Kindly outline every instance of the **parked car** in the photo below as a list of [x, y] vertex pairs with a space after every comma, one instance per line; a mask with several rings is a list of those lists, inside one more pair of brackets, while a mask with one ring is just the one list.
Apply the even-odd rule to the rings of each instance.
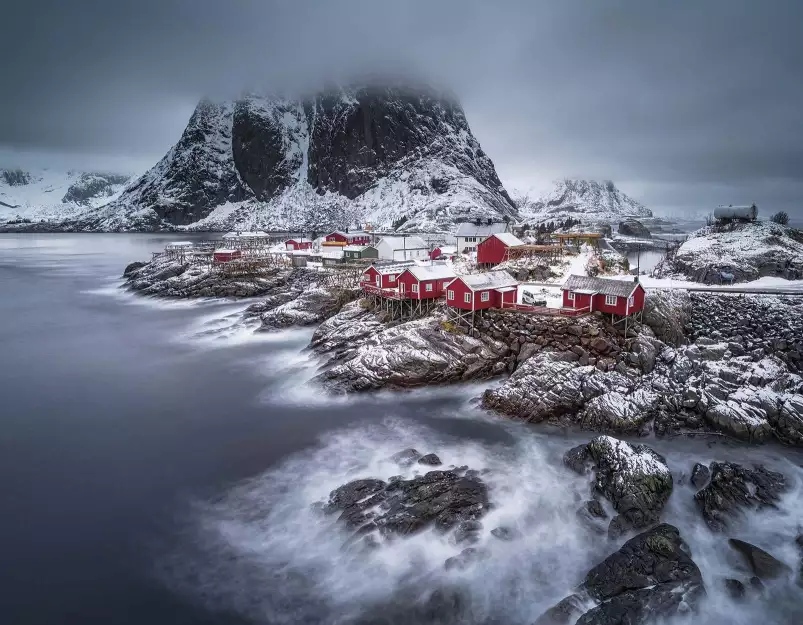
[[546, 307], [547, 303], [546, 300], [536, 299], [535, 295], [527, 290], [522, 291], [522, 303], [526, 305]]

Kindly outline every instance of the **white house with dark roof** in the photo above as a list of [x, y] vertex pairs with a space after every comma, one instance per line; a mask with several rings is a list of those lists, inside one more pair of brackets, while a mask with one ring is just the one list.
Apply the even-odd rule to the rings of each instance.
[[497, 223], [479, 225], [472, 223], [461, 223], [458, 227], [456, 234], [456, 243], [458, 253], [467, 253], [476, 252], [477, 245], [492, 235], [507, 232], [508, 228], [507, 224], [502, 221]]

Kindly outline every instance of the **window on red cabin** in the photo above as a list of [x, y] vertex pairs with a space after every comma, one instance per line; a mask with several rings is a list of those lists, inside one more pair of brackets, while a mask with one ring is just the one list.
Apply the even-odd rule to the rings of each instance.
[[392, 274], [390, 274], [389, 277], [389, 282], [395, 282], [396, 280], [396, 275]]
[[617, 303], [617, 296], [613, 295], [606, 295], [605, 304], [609, 306], [615, 306]]
[[488, 302], [490, 297], [490, 293], [486, 291], [487, 292], [482, 292], [481, 297], [481, 301], [484, 302]]
[[425, 290], [430, 292], [433, 290], [433, 286], [431, 283], [427, 283], [425, 286]]
[[471, 293], [465, 293], [464, 296], [464, 302], [467, 303], [471, 303]]
[[417, 293], [419, 292], [419, 286], [417, 283], [413, 283], [412, 286], [412, 292]]
[[570, 291], [568, 291], [567, 295], [567, 299], [570, 301], [574, 301], [575, 297], [575, 296], [574, 292]]
[[454, 300], [454, 291], [452, 290], [448, 290], [447, 293], [447, 299], [450, 300]]
[[628, 299], [628, 307], [633, 307], [634, 305], [634, 296], [631, 295]]
[[380, 286], [381, 282], [381, 277], [378, 273], [378, 275], [376, 275], [375, 280], [377, 286]]

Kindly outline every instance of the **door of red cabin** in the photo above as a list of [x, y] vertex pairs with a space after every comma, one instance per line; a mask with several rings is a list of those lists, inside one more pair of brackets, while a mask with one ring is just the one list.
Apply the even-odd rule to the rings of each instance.
[[400, 293], [403, 294], [405, 293], [405, 284], [404, 282], [400, 282], [399, 285]]
[[377, 274], [375, 278], [376, 285], [377, 287], [381, 287], [381, 275], [379, 274]]

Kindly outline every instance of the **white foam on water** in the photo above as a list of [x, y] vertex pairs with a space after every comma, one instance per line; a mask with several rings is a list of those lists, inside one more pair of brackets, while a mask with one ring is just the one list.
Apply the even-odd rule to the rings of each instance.
[[[172, 557], [170, 584], [215, 609], [235, 610], [256, 623], [384, 623], [443, 622], [424, 619], [416, 609], [438, 588], [455, 588], [464, 592], [461, 614], [453, 622], [531, 624], [543, 611], [568, 594], [589, 569], [618, 548], [625, 539], [612, 543], [582, 527], [574, 512], [590, 494], [589, 477], [576, 476], [563, 467], [561, 457], [575, 442], [534, 432], [530, 427], [507, 424], [514, 444], [494, 444], [454, 437], [404, 419], [388, 416], [372, 424], [363, 423], [325, 436], [315, 448], [292, 456], [280, 466], [230, 489], [218, 500], [196, 505], [185, 548]], [[417, 465], [403, 470], [389, 460], [392, 454], [407, 447], [438, 454], [446, 467], [465, 465], [483, 472], [494, 508], [482, 519], [480, 547], [489, 547], [491, 556], [464, 571], [445, 571], [444, 560], [458, 554], [465, 545], [455, 545], [451, 536], [432, 530], [386, 543], [379, 549], [367, 552], [344, 547], [350, 535], [331, 518], [314, 507], [339, 486], [357, 478], [411, 477], [430, 468]], [[801, 511], [800, 469], [780, 461], [793, 484], [779, 511], [749, 512], [731, 534], [715, 534], [704, 525], [688, 485], [677, 485], [665, 513], [665, 520], [678, 526], [704, 574], [708, 595], [698, 622], [716, 625], [760, 623], [771, 625], [787, 624], [800, 592], [791, 582], [768, 583], [767, 598], [748, 605], [736, 604], [725, 596], [722, 577], [748, 578], [738, 557], [727, 545], [728, 536], [742, 537], [768, 550], [794, 568], [798, 559], [794, 542]], [[497, 526], [515, 527], [523, 537], [505, 543], [489, 534]], [[689, 458], [683, 453], [671, 464], [674, 472], [690, 470]], [[737, 450], [742, 462], [749, 463], [750, 451]]]

